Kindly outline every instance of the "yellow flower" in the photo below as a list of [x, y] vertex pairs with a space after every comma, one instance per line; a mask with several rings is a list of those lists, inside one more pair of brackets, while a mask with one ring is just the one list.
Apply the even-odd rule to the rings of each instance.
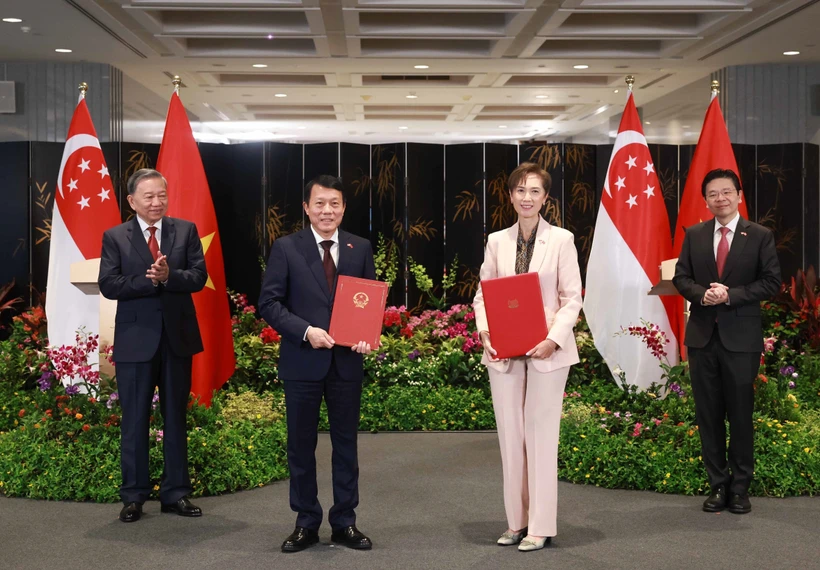
[[670, 473], [666, 473], [665, 477], [666, 479], [670, 478], [671, 474]]
[[810, 453], [810, 451], [811, 451], [809, 447], [805, 447], [807, 448], [804, 448], [804, 452], [806, 453]]
[[261, 419], [262, 415], [261, 417], [261, 414], [257, 413], [256, 416], [257, 419]]
[[[573, 447], [573, 451], [577, 451], [576, 452], [580, 449], [577, 447]], [[806, 450], [808, 451], [808, 447]]]
[[205, 441], [204, 443], [203, 441], [202, 446], [206, 446], [207, 445]]
[[426, 409], [422, 409], [422, 413], [425, 414], [426, 414]]
[[253, 445], [249, 445], [247, 448], [248, 450], [252, 450], [254, 446]]
[[79, 420], [83, 419], [83, 415], [81, 413], [77, 413], [75, 416], [75, 419]]
[[446, 420], [442, 420], [442, 424], [446, 424]]
[[785, 438], [787, 437], [787, 434], [783, 433], [785, 434], [782, 434], [782, 437]]
[[154, 487], [154, 491], [158, 491], [159, 489], [159, 485], [155, 485]]
[[585, 439], [587, 437], [583, 434], [581, 434], [580, 437]]
[[473, 403], [471, 403], [470, 406], [471, 408], [475, 408], [475, 404]]
[[787, 444], [791, 445], [793, 443], [791, 442], [793, 441], [789, 440], [788, 439]]
[[586, 474], [585, 477], [586, 478], [590, 478], [590, 474]]
[[34, 426], [37, 430], [38, 429], [42, 426], [38, 423], [35, 423]]
[[471, 418], [473, 421], [477, 419], [476, 418], [475, 416], [471, 416]]

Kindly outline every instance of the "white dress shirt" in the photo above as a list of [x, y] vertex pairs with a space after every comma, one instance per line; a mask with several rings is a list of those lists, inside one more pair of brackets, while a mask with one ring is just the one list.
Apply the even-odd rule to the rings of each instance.
[[[336, 229], [330, 239], [334, 242], [330, 249], [330, 254], [337, 269], [338, 269], [339, 249], [339, 234], [338, 229]], [[324, 259], [324, 248], [320, 245], [320, 243], [327, 240], [316, 232], [316, 231], [311, 224], [310, 228], [316, 241], [317, 246], [319, 251], [320, 259]], [[311, 327], [312, 326], [308, 326], [303, 337], [303, 341], [307, 341], [307, 334]]]
[[[137, 215], [138, 222], [147, 243], [149, 239], [151, 234], [148, 229], [150, 225]], [[159, 250], [161, 251], [161, 247], [162, 219], [161, 219], [152, 225], [157, 228], [155, 235], [157, 242]]]
[[[330, 253], [336, 267], [338, 268], [339, 248], [339, 233], [337, 228], [330, 239], [334, 242], [330, 249]], [[327, 239], [319, 235], [311, 224], [310, 228], [316, 241], [320, 256], [320, 259], [324, 259], [324, 249], [320, 244]]]
[[720, 229], [723, 227], [727, 227], [730, 231], [726, 235], [727, 240], [730, 250], [735, 232], [740, 216], [738, 212], [730, 222], [724, 226], [715, 219], [715, 227], [713, 237], [713, 247], [715, 258], [716, 260], [718, 247], [721, 237]]

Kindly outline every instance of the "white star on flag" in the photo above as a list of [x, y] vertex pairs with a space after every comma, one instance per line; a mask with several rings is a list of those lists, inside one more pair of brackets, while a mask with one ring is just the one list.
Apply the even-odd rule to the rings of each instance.
[[110, 199], [109, 194], [110, 190], [107, 190], [103, 188], [99, 194], [97, 195], [101, 198], [101, 202], [107, 200], [105, 199]]
[[83, 173], [84, 171], [90, 169], [89, 165], [90, 161], [88, 160], [81, 160], [79, 167]]
[[88, 201], [89, 203], [89, 198], [81, 197], [81, 200], [76, 204], [80, 205], [81, 209], [81, 210], [87, 207], [90, 207]]
[[647, 177], [650, 173], [654, 172], [654, 166], [651, 161], [648, 161], [643, 169], [644, 170], [646, 171]]
[[643, 192], [647, 195], [647, 198], [654, 196], [654, 192], [655, 188], [653, 186], [649, 185], [647, 185], [647, 189]]
[[637, 196], [630, 195], [630, 198], [625, 203], [629, 204], [630, 210], [631, 210], [633, 206], [637, 206], [637, 201], [636, 203]]
[[109, 175], [108, 169], [107, 166], [103, 165], [101, 169], [102, 170], [96, 171], [101, 174], [101, 178], [105, 178], [104, 177]]
[[628, 170], [631, 170], [632, 167], [637, 167], [636, 163], [637, 157], [633, 157], [629, 154], [629, 159], [624, 163], [629, 166]]
[[77, 189], [77, 180], [71, 179], [69, 185], [68, 183], [68, 188], [72, 191], [76, 189]]
[[618, 176], [618, 178], [615, 184], [618, 188], [618, 190], [620, 190], [625, 187], [625, 177], [622, 177]]

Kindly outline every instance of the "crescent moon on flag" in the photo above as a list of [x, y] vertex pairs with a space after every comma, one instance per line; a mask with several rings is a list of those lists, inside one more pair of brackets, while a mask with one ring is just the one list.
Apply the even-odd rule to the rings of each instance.
[[609, 186], [609, 173], [612, 165], [612, 161], [619, 150], [631, 144], [639, 144], [648, 148], [645, 136], [641, 132], [629, 130], [618, 133], [613, 148], [610, 160], [607, 169], [607, 175], [605, 178], [603, 191], [604, 190], [610, 198], [612, 195]]
[[88, 147], [93, 147], [101, 151], [99, 140], [95, 136], [87, 134], [80, 134], [74, 136], [67, 140], [60, 167], [57, 180], [57, 187], [61, 198], [64, 198], [62, 185], [63, 175], [67, 160], [75, 151]]

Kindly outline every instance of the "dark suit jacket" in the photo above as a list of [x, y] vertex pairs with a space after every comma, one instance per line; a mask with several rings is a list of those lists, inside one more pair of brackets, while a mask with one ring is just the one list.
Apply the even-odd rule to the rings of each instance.
[[[260, 315], [282, 336], [279, 364], [279, 377], [284, 381], [319, 381], [327, 375], [334, 357], [339, 377], [351, 381], [361, 381], [363, 376], [362, 355], [354, 352], [348, 347], [335, 347], [331, 349], [315, 349], [303, 338], [308, 325], [328, 331], [335, 290], [329, 290], [317, 244], [313, 233], [309, 227], [302, 231], [277, 239], [271, 249], [259, 301]], [[339, 229], [339, 257], [337, 274], [369, 279], [376, 279], [371, 243], [364, 239]]]
[[163, 217], [160, 250], [166, 256], [170, 271], [167, 283], [156, 287], [145, 275], [153, 262], [145, 237], [141, 231], [136, 217], [129, 221], [106, 231], [103, 236], [100, 270], [98, 281], [101, 293], [107, 298], [118, 300], [117, 308], [113, 358], [115, 362], [146, 362], [151, 360], [158, 348], [164, 325], [167, 340], [173, 353], [181, 357], [191, 356], [204, 350], [191, 294], [201, 290], [206, 283], [207, 275], [202, 247], [195, 224], [181, 219]]
[[[687, 228], [685, 237], [673, 280], [675, 287], [691, 303], [689, 320], [686, 328], [685, 345], [694, 348], [704, 348], [717, 325], [722, 345], [731, 352], [759, 352], [763, 350], [763, 338], [760, 303], [778, 292], [781, 283], [780, 268], [773, 233], [767, 228], [740, 218], [730, 248], [723, 275], [718, 276], [714, 250], [715, 219]], [[701, 302], [711, 282], [719, 282], [729, 287], [729, 305], [703, 306]]]

